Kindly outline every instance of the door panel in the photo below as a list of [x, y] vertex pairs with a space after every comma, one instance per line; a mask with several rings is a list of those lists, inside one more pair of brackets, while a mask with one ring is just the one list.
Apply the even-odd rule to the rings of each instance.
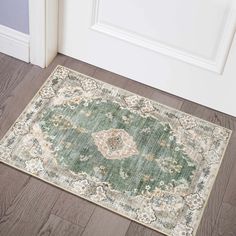
[[102, 0], [89, 0], [85, 1], [79, 0], [59, 0], [59, 52], [87, 62], [130, 78], [157, 88], [213, 108], [236, 116], [236, 109], [232, 105], [232, 99], [236, 100], [232, 86], [236, 84], [236, 48], [235, 41], [231, 47], [235, 29], [236, 16], [234, 0], [179, 0], [178, 2], [171, 0], [164, 1], [160, 0], [122, 0], [118, 1]]
[[[118, 1], [102, 0], [96, 0], [94, 3], [94, 11], [92, 27], [93, 29], [147, 48], [193, 64], [201, 66], [211, 70], [221, 70], [221, 68], [212, 68], [211, 64], [215, 63], [219, 60], [224, 61], [227, 50], [230, 45], [232, 38], [232, 30], [234, 19], [231, 8], [229, 8], [231, 0], [225, 0], [225, 3], [220, 5], [219, 0], [200, 0], [196, 1], [182, 0], [177, 1], [169, 0], [150, 0], [146, 1], [142, 0], [122, 0]], [[204, 66], [204, 62], [209, 64]]]

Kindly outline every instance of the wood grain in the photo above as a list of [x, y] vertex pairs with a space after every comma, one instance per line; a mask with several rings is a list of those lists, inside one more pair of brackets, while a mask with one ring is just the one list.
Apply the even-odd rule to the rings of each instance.
[[31, 65], [24, 63], [26, 64], [21, 64], [21, 62], [17, 61], [15, 62], [17, 63], [11, 63], [11, 60], [4, 60], [2, 65], [0, 66], [3, 68], [0, 68], [2, 76], [2, 77], [0, 81], [0, 91], [1, 100], [3, 99], [3, 95], [6, 94], [10, 94], [13, 89], [23, 80], [25, 75], [32, 67]]
[[2, 58], [6, 56], [5, 54], [1, 53], [0, 54], [0, 63], [2, 60]]
[[235, 236], [236, 234], [236, 207], [233, 207], [232, 205], [225, 203], [223, 203], [219, 213], [218, 219], [217, 219], [214, 230], [212, 234], [212, 236]]
[[183, 99], [177, 97], [163, 92], [159, 90], [155, 90], [151, 97], [150, 98], [164, 105], [180, 110], [183, 104]]
[[65, 66], [71, 69], [79, 72], [89, 76], [93, 76], [96, 70], [96, 67], [93, 66], [81, 61], [76, 60], [72, 58], [67, 57], [67, 58], [64, 65]]
[[12, 78], [13, 75], [17, 73], [15, 72], [20, 69], [20, 68], [28, 65], [27, 63], [23, 63], [19, 60], [15, 59], [14, 61], [13, 58], [6, 56], [4, 56], [0, 58], [0, 69], [1, 73], [0, 88], [0, 94], [2, 93], [7, 86], [8, 84], [15, 83], [15, 78]]
[[184, 101], [184, 102], [180, 110], [195, 116], [213, 123], [227, 128], [231, 130], [236, 130], [236, 118], [214, 110], [200, 105], [189, 101]]
[[164, 235], [153, 230], [146, 228], [146, 227], [139, 224], [135, 222], [132, 222], [129, 227], [127, 231], [125, 236], [164, 236]]
[[63, 192], [55, 204], [53, 208], [51, 213], [60, 217], [72, 223], [80, 226], [85, 227], [94, 211], [95, 207], [95, 205], [85, 200], [84, 200], [66, 192]]
[[[57, 57], [54, 61], [47, 69], [43, 70], [36, 66], [32, 66], [26, 63], [22, 62], [20, 63], [24, 65], [18, 65], [18, 68], [13, 69], [10, 63], [5, 68], [0, 71], [1, 75], [1, 81], [5, 81], [0, 89], [0, 94], [2, 94], [0, 101], [0, 139], [4, 134], [10, 127], [18, 117], [26, 106], [30, 101], [48, 77], [58, 64], [63, 64], [66, 59], [63, 55]], [[9, 80], [15, 80], [15, 82], [10, 82], [15, 86], [9, 86]], [[28, 68], [28, 71], [24, 70], [19, 68]], [[15, 62], [12, 58], [12, 64], [15, 64]], [[18, 59], [16, 63], [18, 64]]]
[[24, 186], [27, 184], [30, 178], [29, 176], [19, 171], [17, 171], [5, 165], [0, 163], [0, 219], [4, 216], [7, 210], [13, 203], [16, 197]]
[[104, 209], [100, 207], [96, 207], [96, 208], [89, 222], [88, 223], [82, 236], [125, 236], [126, 233], [128, 229], [130, 222], [131, 221], [114, 213]]
[[122, 76], [118, 75], [114, 73], [112, 73], [100, 68], [97, 68], [93, 76], [95, 76], [93, 77], [102, 81], [113, 85], [121, 88], [125, 88], [125, 86], [127, 83], [127, 79]]
[[141, 85], [140, 83], [130, 80], [129, 79], [125, 86], [125, 89], [131, 92], [147, 98], [151, 98], [154, 92], [154, 89], [149, 86], [145, 85]]
[[[232, 169], [229, 181], [227, 187], [224, 197], [223, 201], [226, 203], [230, 204], [235, 207], [236, 207], [236, 162], [234, 165], [234, 168]], [[234, 155], [236, 155], [236, 147], [234, 147]], [[235, 144], [236, 142], [236, 138], [234, 143]]]
[[23, 235], [28, 236], [38, 235], [37, 234], [48, 219], [51, 211], [54, 205], [60, 194], [60, 190], [32, 177], [29, 182], [26, 186], [22, 188], [22, 191], [18, 194], [13, 203], [8, 209], [5, 214], [0, 221], [0, 235], [9, 236]]
[[51, 214], [48, 220], [41, 229], [37, 236], [80, 236], [82, 233], [84, 229], [84, 228], [77, 225], [71, 223], [67, 221], [62, 219], [59, 217], [52, 214]]

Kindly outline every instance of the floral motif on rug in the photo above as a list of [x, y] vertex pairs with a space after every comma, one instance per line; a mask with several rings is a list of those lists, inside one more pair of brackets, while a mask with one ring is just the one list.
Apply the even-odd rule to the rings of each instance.
[[149, 227], [170, 236], [191, 236], [195, 234], [230, 137], [231, 131], [176, 110], [89, 77], [64, 67], [58, 66], [0, 143], [0, 161], [10, 165], [60, 187], [90, 201], [102, 206]]

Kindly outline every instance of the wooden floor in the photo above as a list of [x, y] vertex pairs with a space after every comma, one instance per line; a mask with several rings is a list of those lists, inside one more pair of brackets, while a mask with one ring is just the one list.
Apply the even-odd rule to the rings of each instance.
[[[0, 138], [3, 136], [55, 67], [58, 64], [63, 65], [106, 82], [126, 89], [201, 118], [228, 128], [234, 130], [232, 137], [205, 211], [197, 235], [200, 236], [236, 236], [236, 131], [236, 118], [221, 113], [174, 96], [149, 87], [68, 57], [59, 54], [54, 61], [46, 70], [20, 61], [4, 55], [0, 53]], [[81, 236], [161, 236], [162, 234], [155, 232], [129, 220], [70, 194], [28, 175], [0, 163], [0, 236]], [[233, 101], [231, 105], [236, 105]]]

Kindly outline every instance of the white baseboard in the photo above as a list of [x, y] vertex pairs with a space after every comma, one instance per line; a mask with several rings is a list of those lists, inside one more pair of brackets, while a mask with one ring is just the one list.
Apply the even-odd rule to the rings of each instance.
[[29, 35], [25, 34], [2, 25], [0, 25], [0, 52], [11, 56], [29, 63]]

